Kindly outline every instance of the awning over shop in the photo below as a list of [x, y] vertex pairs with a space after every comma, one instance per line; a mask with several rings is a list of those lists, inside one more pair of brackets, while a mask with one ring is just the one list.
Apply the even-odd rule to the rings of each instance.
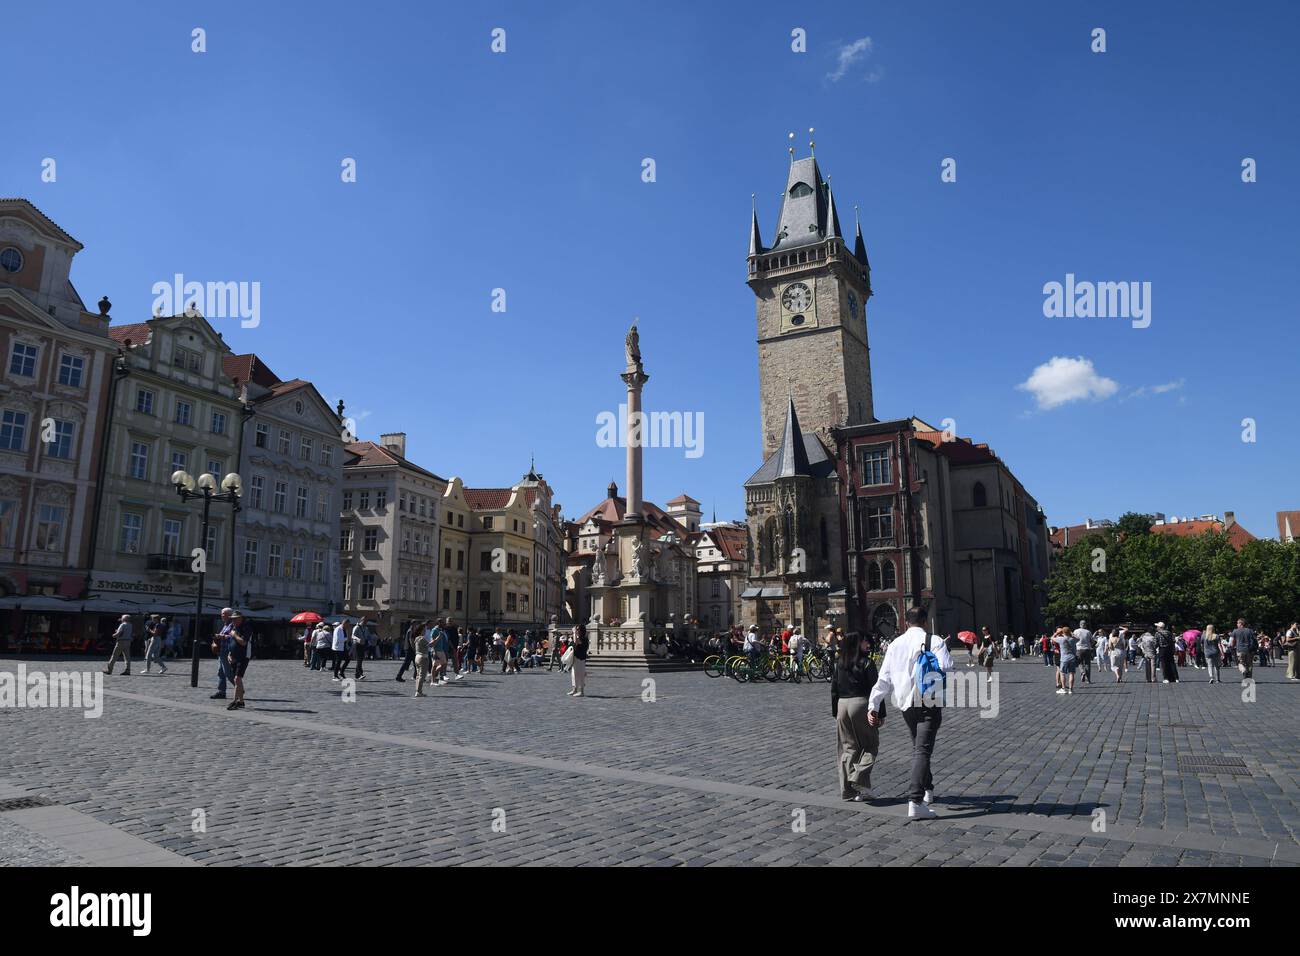
[[0, 609], [18, 609], [29, 612], [47, 613], [51, 612], [80, 613], [82, 602], [74, 600], [67, 600], [48, 595], [38, 595], [24, 596], [13, 595], [0, 599]]
[[787, 595], [784, 587], [766, 587], [762, 588], [752, 587], [743, 591], [741, 595], [741, 599], [768, 598], [785, 598]]

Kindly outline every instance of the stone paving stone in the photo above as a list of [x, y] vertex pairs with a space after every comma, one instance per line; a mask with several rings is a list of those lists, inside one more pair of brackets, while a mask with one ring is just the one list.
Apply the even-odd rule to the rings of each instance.
[[[474, 675], [415, 702], [389, 679], [397, 664], [374, 662], [354, 704], [343, 702], [337, 686], [291, 662], [253, 661], [248, 712], [230, 713], [206, 699], [214, 671], [205, 661], [200, 692], [177, 674], [106, 686], [147, 699], [109, 695], [99, 721], [66, 711], [0, 711], [0, 777], [195, 861], [215, 864], [300, 863], [434, 864], [636, 862], [647, 865], [742, 865], [756, 862], [915, 865], [1256, 865], [1300, 862], [1298, 736], [1228, 734], [1245, 720], [1292, 728], [1300, 695], [1267, 673], [1252, 706], [1207, 685], [1195, 671], [1181, 685], [1097, 684], [1064, 701], [1051, 693], [1050, 671], [1024, 663], [999, 666], [1000, 714], [988, 720], [969, 710], [946, 713], [934, 762], [940, 812], [963, 815], [958, 821], [916, 821], [882, 815], [904, 797], [909, 760], [899, 720], [887, 720], [873, 785], [882, 798], [869, 809], [836, 801], [834, 726], [825, 713], [827, 685], [744, 685], [691, 673], [655, 675], [658, 702], [641, 701], [641, 676], [591, 671], [593, 697], [573, 701], [560, 674]], [[1251, 771], [1249, 776], [1180, 774], [1176, 757], [1187, 753], [1238, 755]], [[1092, 810], [1105, 808], [1115, 838], [1089, 833]], [[724, 792], [733, 785], [773, 788], [781, 798]], [[419, 749], [424, 742], [482, 750], [479, 756]], [[27, 859], [0, 836], [0, 863]], [[806, 810], [807, 832], [789, 829], [796, 806]], [[207, 832], [190, 832], [195, 808], [207, 812]], [[495, 807], [506, 810], [507, 833], [491, 830]], [[1172, 729], [1169, 723], [1199, 723], [1204, 734]], [[288, 725], [259, 723], [258, 715], [286, 718]], [[526, 767], [507, 758], [542, 760]], [[380, 741], [346, 733], [389, 735]]]

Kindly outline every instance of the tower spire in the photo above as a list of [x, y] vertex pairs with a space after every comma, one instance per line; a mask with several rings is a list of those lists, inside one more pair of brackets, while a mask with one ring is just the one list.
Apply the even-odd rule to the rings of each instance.
[[756, 207], [756, 199], [754, 194], [750, 194], [753, 205], [751, 220], [751, 231], [748, 256], [753, 257], [765, 251], [761, 238], [760, 230], [757, 218]]
[[832, 190], [828, 179], [826, 187], [828, 208], [827, 209], [827, 217], [826, 238], [843, 238], [835, 207]]

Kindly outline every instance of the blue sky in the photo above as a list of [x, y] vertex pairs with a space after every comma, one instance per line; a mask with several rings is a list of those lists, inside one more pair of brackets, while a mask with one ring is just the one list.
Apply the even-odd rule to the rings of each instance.
[[[508, 485], [526, 470], [531, 451], [571, 517], [599, 501], [611, 476], [623, 484], [623, 451], [596, 446], [596, 415], [618, 408], [624, 330], [639, 315], [649, 409], [704, 413], [704, 455], [647, 449], [646, 496], [661, 503], [685, 490], [722, 518], [743, 517], [742, 481], [761, 464], [754, 307], [743, 278], [751, 192], [770, 243], [792, 130], [803, 156], [811, 125], [846, 228], [858, 203], [874, 271], [869, 320], [878, 417], [955, 418], [959, 434], [990, 443], [1059, 525], [1138, 509], [1178, 514], [1231, 511], [1256, 535], [1275, 536], [1274, 511], [1300, 506], [1295, 415], [1300, 400], [1300, 337], [1296, 316], [1300, 151], [1295, 112], [1300, 5], [1278, 2], [1229, 9], [1214, 3], [611, 3], [398, 4], [179, 2], [22, 4], [4, 12], [10, 102], [0, 154], [0, 194], [27, 196], [84, 244], [72, 277], [87, 304], [108, 293], [118, 323], [147, 319], [158, 280], [260, 281], [261, 326], [215, 322], [235, 349], [257, 351], [280, 376], [312, 378], [329, 401], [343, 396], [364, 437], [405, 429], [412, 460], [472, 485]], [[1082, 280], [1151, 282], [1151, 326], [1136, 330], [1126, 318], [1045, 318], [1043, 286], [1070, 273]], [[1044, 409], [1022, 384], [1042, 365], [1047, 404], [1077, 391], [1093, 395]], [[340, 182], [342, 158], [357, 159], [357, 183]], [[1257, 160], [1258, 182], [1241, 182], [1242, 158]], [[191, 52], [192, 28], [207, 30], [207, 53]], [[1090, 52], [1092, 28], [1106, 29], [1106, 53]], [[43, 158], [57, 160], [57, 182], [40, 181]], [[807, 53], [791, 52], [792, 29], [807, 31]], [[957, 182], [940, 182], [944, 158], [957, 160]], [[506, 30], [506, 53], [492, 54], [490, 32]], [[655, 159], [657, 182], [641, 181], [643, 158]], [[1242, 442], [1242, 419], [1256, 420], [1257, 441]], [[506, 289], [506, 312], [491, 311], [494, 288]]]

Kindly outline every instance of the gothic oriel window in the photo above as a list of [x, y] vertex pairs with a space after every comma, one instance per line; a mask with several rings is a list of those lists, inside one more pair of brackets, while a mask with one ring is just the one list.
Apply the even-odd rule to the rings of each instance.
[[973, 488], [973, 503], [974, 507], [983, 507], [987, 506], [987, 496], [985, 488], [982, 482], [976, 482]]

